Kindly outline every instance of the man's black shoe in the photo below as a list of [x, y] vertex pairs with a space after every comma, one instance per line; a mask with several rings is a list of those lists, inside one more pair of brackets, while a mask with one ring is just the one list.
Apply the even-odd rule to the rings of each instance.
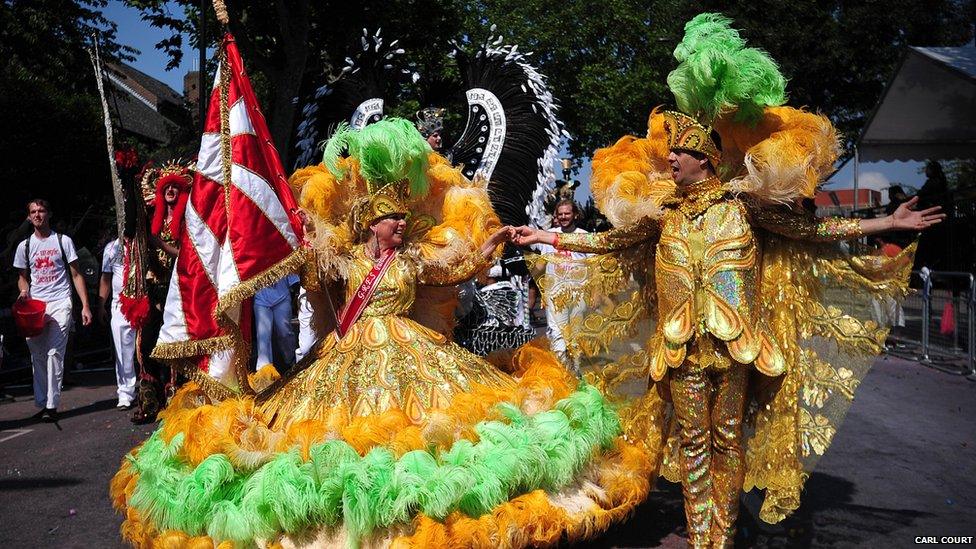
[[44, 420], [47, 422], [57, 422], [59, 418], [59, 415], [56, 409], [44, 409]]

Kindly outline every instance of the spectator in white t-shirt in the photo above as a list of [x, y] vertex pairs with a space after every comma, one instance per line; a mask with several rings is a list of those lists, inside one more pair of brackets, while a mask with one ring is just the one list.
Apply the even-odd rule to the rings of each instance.
[[291, 274], [284, 277], [271, 286], [258, 291], [254, 297], [254, 304], [257, 360], [256, 365], [258, 369], [268, 364], [273, 364], [273, 351], [276, 342], [283, 363], [275, 365], [280, 371], [284, 371], [292, 366], [295, 362], [297, 344], [293, 327], [291, 323], [292, 309], [290, 288], [299, 282], [297, 275]]
[[111, 300], [111, 309], [110, 326], [114, 344], [118, 402], [117, 409], [126, 410], [131, 409], [136, 398], [137, 378], [135, 359], [136, 332], [122, 313], [119, 297], [122, 291], [124, 282], [124, 246], [118, 238], [106, 244], [103, 254], [99, 292], [100, 303], [99, 312], [104, 322], [105, 306], [106, 301]]
[[44, 199], [33, 199], [27, 204], [28, 218], [33, 227], [33, 234], [19, 244], [14, 256], [13, 266], [19, 271], [18, 282], [21, 300], [28, 297], [46, 302], [45, 324], [42, 333], [26, 339], [32, 358], [35, 405], [42, 410], [34, 417], [56, 419], [61, 393], [66, 345], [73, 320], [72, 315], [71, 284], [73, 284], [82, 304], [82, 324], [87, 327], [92, 321], [84, 279], [78, 268], [78, 259], [73, 241], [70, 237], [53, 232], [50, 227], [50, 206]]
[[[580, 312], [579, 304], [566, 306], [557, 311], [547, 294], [545, 301], [545, 308], [547, 323], [547, 331], [552, 351], [566, 364], [575, 370], [575, 366], [568, 355], [566, 342], [563, 336], [563, 329], [571, 318]], [[576, 226], [576, 221], [579, 213], [575, 200], [563, 199], [557, 203], [554, 212], [555, 226], [546, 230], [553, 233], [585, 233], [588, 232]], [[574, 284], [575, 278], [573, 274], [579, 267], [549, 262], [546, 267], [546, 276], [556, 283], [550, 286], [551, 290], [558, 291], [556, 285]], [[552, 255], [577, 260], [587, 258], [588, 254], [558, 249], [547, 243], [539, 243], [532, 246], [534, 250], [543, 255]]]

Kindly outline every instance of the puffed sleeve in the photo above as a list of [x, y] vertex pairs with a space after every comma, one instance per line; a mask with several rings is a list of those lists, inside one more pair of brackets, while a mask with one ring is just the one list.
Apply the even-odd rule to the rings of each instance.
[[450, 250], [431, 253], [425, 253], [422, 249], [420, 256], [418, 278], [419, 284], [427, 286], [447, 286], [456, 285], [471, 279], [478, 273], [490, 267], [493, 261], [491, 257], [485, 258], [482, 253], [471, 245], [467, 244], [459, 247], [454, 245]]
[[785, 206], [752, 206], [749, 211], [754, 224], [766, 230], [792, 239], [819, 242], [830, 242], [857, 239], [863, 235], [860, 225], [860, 220], [855, 218], [827, 217], [819, 218], [809, 212]]
[[589, 253], [606, 253], [630, 247], [655, 237], [659, 230], [659, 221], [651, 217], [645, 217], [630, 225], [598, 233], [557, 233], [556, 247], [562, 249], [578, 252]]

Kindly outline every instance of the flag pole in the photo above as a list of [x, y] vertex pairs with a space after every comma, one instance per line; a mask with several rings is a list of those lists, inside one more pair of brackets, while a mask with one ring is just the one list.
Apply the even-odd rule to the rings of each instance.
[[117, 236], [121, 239], [124, 231], [124, 196], [118, 172], [114, 154], [114, 139], [112, 123], [104, 88], [103, 73], [99, 52], [97, 34], [93, 34], [93, 49], [88, 51], [95, 71], [97, 87], [100, 96], [106, 133], [106, 141], [116, 214]]
[[[224, 183], [224, 204], [228, 225], [233, 214], [230, 202], [231, 173], [232, 159], [228, 96], [231, 76], [227, 56], [227, 37], [220, 44], [218, 77], [218, 96], [220, 116], [220, 146], [222, 175]], [[234, 337], [235, 343], [233, 362], [231, 367], [236, 375], [239, 391], [246, 395], [255, 395], [256, 391], [248, 379], [248, 359], [250, 352], [250, 345], [239, 331], [241, 326], [224, 326], [237, 332], [237, 337]], [[217, 20], [224, 26], [225, 36], [228, 32], [229, 18], [224, 0], [213, 0], [213, 5]], [[338, 319], [327, 284], [322, 284], [321, 290], [337, 325]]]

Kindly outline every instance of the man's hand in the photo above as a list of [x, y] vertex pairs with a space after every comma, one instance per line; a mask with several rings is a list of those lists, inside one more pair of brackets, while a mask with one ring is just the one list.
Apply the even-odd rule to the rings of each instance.
[[90, 310], [88, 306], [83, 306], [81, 315], [82, 319], [82, 326], [89, 326], [92, 322], [92, 315]]
[[946, 216], [941, 210], [941, 206], [936, 206], [919, 211], [914, 210], [913, 207], [917, 204], [919, 199], [916, 196], [901, 204], [890, 216], [891, 224], [891, 230], [909, 230], [920, 231], [941, 222]]
[[486, 259], [491, 256], [498, 245], [504, 242], [512, 241], [515, 235], [515, 229], [510, 226], [504, 226], [493, 233], [485, 242], [481, 248], [481, 253]]
[[509, 242], [513, 240], [515, 236], [515, 228], [508, 226], [504, 226], [491, 235], [489, 241], [494, 247], [505, 242]]
[[19, 295], [17, 299], [17, 301], [23, 300], [29, 298], [29, 291], [27, 290], [22, 290]]

